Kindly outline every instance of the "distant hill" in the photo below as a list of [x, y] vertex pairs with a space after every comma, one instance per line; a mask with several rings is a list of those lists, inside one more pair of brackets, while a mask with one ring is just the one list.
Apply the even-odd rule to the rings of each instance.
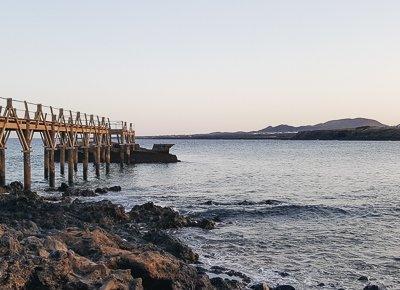
[[[281, 125], [277, 126], [270, 126], [258, 131], [244, 132], [240, 131], [236, 132], [215, 132], [203, 134], [181, 135], [146, 136], [138, 136], [138, 138], [159, 139], [291, 139], [302, 132], [327, 131], [343, 130], [361, 128], [375, 128], [376, 130], [389, 128], [390, 127], [373, 119], [361, 118], [357, 118], [351, 119], [346, 119], [332, 120], [327, 122], [314, 125], [300, 126]], [[317, 138], [313, 135], [301, 135], [301, 138], [308, 139]], [[376, 131], [373, 131], [372, 135], [376, 135]]]
[[314, 125], [301, 126], [297, 126], [299, 127], [287, 125], [269, 126], [254, 133], [272, 134], [277, 133], [294, 133], [307, 131], [326, 130], [354, 129], [360, 127], [387, 127], [387, 126], [377, 121], [372, 119], [362, 118], [356, 118], [352, 119], [348, 118], [346, 119], [332, 120], [327, 122]]

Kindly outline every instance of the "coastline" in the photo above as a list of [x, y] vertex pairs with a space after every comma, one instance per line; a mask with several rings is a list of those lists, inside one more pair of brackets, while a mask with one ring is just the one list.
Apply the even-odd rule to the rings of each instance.
[[139, 139], [182, 140], [281, 140], [296, 141], [300, 140], [307, 141], [315, 140], [338, 141], [400, 141], [400, 127], [373, 127], [365, 126], [356, 128], [329, 130], [315, 130], [286, 133], [262, 133], [264, 134], [249, 132], [223, 133], [225, 132], [217, 133], [203, 134], [181, 135], [144, 136], [139, 136], [135, 138]]
[[[133, 207], [129, 212], [122, 207], [106, 200], [98, 201], [81, 201], [78, 196], [90, 196], [103, 193], [99, 190], [61, 187], [62, 194], [46, 197], [33, 192], [24, 192], [20, 183], [14, 182], [0, 193], [0, 251], [3, 262], [0, 272], [0, 289], [7, 289], [229, 289], [263, 289], [290, 290], [295, 288], [285, 284], [271, 289], [264, 283], [254, 285], [250, 278], [240, 272], [215, 266], [212, 274], [202, 268], [198, 256], [194, 251], [171, 234], [168, 230], [186, 227], [196, 227], [212, 231], [216, 222], [211, 220], [197, 220], [182, 215], [170, 208], [157, 206], [151, 202]], [[110, 190], [120, 190], [117, 186]]]

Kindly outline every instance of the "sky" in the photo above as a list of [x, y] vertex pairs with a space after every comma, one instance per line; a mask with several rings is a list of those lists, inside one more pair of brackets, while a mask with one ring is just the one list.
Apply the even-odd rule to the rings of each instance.
[[134, 123], [138, 135], [201, 133], [217, 131], [249, 131], [283, 123], [294, 125], [311, 124], [344, 117], [369, 117], [390, 125], [400, 124], [400, 0], [337, 0], [333, 1], [313, 0], [222, 0], [76, 1], [8, 1], [0, 0], [0, 96], [26, 100], [106, 116], [113, 120], [125, 120]]

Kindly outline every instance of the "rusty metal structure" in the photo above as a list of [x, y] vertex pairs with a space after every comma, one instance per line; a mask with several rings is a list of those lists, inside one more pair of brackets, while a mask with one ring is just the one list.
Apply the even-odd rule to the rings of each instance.
[[131, 151], [135, 148], [135, 132], [131, 123], [128, 127], [127, 122], [112, 122], [107, 118], [60, 108], [0, 97], [0, 186], [4, 186], [6, 182], [6, 168], [5, 164], [6, 152], [6, 145], [11, 133], [15, 132], [21, 145], [23, 154], [24, 180], [24, 190], [31, 190], [31, 154], [32, 148], [31, 144], [35, 133], [39, 133], [43, 142], [44, 152], [44, 177], [49, 180], [49, 186], [55, 188], [55, 167], [54, 152], [59, 149], [60, 159], [60, 174], [65, 175], [65, 163], [67, 162], [68, 171], [67, 172], [69, 185], [74, 183], [74, 172], [78, 172], [78, 152], [83, 153], [82, 164], [82, 172], [84, 181], [88, 179], [89, 154], [93, 154], [96, 177], [100, 177], [100, 164], [105, 163], [106, 174], [110, 174], [110, 162], [111, 150], [115, 149], [119, 150], [121, 169], [125, 163], [129, 164]]

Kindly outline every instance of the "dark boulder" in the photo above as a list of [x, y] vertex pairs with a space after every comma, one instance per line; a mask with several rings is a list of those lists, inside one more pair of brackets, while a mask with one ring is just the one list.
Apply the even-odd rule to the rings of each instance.
[[270, 287], [265, 283], [258, 283], [260, 284], [253, 285], [252, 284], [251, 289], [256, 290], [270, 290]]
[[226, 268], [221, 266], [215, 265], [210, 268], [210, 269], [212, 273], [216, 274], [220, 274], [224, 273], [230, 269], [228, 269]]
[[366, 286], [362, 289], [365, 290], [383, 290], [383, 288], [373, 284], [370, 284]]
[[222, 279], [224, 278], [219, 277], [215, 277], [211, 279], [211, 284], [218, 290], [239, 290], [246, 289], [245, 285], [242, 283], [236, 280]]
[[188, 226], [192, 227], [196, 227], [208, 230], [211, 230], [215, 228], [215, 222], [212, 220], [207, 219], [203, 219], [199, 221], [193, 220], [195, 221], [189, 220]]
[[121, 186], [111, 186], [113, 187], [108, 187], [108, 191], [116, 192], [120, 192], [122, 190]]
[[183, 227], [188, 226], [188, 219], [177, 212], [171, 208], [158, 206], [151, 202], [141, 205], [135, 205], [129, 213], [130, 218], [134, 221], [140, 223], [145, 223], [149, 225], [154, 227], [163, 229], [174, 228], [179, 228]]
[[94, 190], [83, 188], [84, 189], [78, 188], [73, 188], [69, 187], [62, 195], [63, 197], [70, 196], [74, 196], [89, 197], [93, 197], [98, 195], [93, 191]]
[[289, 285], [279, 285], [274, 288], [272, 289], [275, 290], [295, 290], [295, 288], [293, 286]]
[[168, 252], [178, 258], [186, 262], [190, 263], [194, 263], [198, 262], [199, 256], [189, 247], [178, 239], [164, 232], [152, 230], [143, 237], [148, 241], [154, 244]]
[[66, 183], [62, 182], [61, 185], [56, 189], [61, 192], [65, 192], [67, 191], [69, 187]]
[[225, 272], [225, 274], [231, 277], [234, 277], [239, 278], [245, 283], [249, 283], [251, 282], [251, 278], [244, 274], [238, 271], [232, 270], [228, 270], [230, 271]]
[[108, 192], [107, 188], [96, 188], [94, 192], [98, 194], [106, 194]]
[[23, 190], [23, 184], [20, 182], [18, 181], [14, 181], [10, 183], [7, 187], [10, 193], [13, 194], [21, 193]]

